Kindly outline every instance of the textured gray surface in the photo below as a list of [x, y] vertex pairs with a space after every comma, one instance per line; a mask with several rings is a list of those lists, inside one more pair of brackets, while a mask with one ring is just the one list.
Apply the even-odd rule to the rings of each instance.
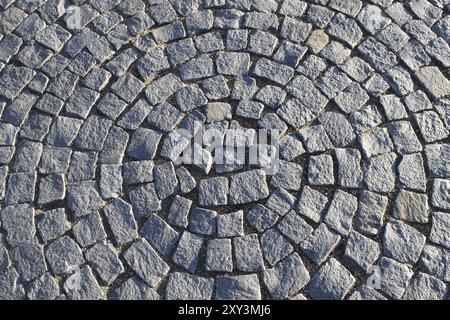
[[[449, 299], [450, 263], [450, 0], [72, 0], [0, 1], [0, 299]], [[245, 152], [251, 150], [256, 131], [247, 130], [245, 136], [236, 135], [231, 128], [280, 130], [279, 170], [273, 174], [264, 171], [270, 160], [259, 155], [254, 164], [218, 163], [212, 140], [193, 144], [193, 137], [215, 128], [224, 144], [239, 146]], [[267, 145], [258, 145], [258, 150], [276, 151]], [[225, 161], [236, 156], [225, 152]]]

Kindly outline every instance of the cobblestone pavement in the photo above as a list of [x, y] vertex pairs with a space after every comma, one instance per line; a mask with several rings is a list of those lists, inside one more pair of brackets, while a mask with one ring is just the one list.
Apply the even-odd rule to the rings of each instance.
[[[449, 299], [450, 265], [450, 59], [450, 0], [303, 0], [70, 0], [0, 0], [0, 299], [442, 299]], [[283, 134], [279, 144], [279, 170], [270, 175], [263, 157], [253, 164], [219, 163], [209, 141], [193, 144], [193, 137], [214, 128], [226, 144], [235, 143], [246, 153], [252, 146], [253, 129], [277, 130]], [[232, 134], [236, 128], [245, 128], [244, 140]], [[195, 154], [202, 161], [190, 161]]]

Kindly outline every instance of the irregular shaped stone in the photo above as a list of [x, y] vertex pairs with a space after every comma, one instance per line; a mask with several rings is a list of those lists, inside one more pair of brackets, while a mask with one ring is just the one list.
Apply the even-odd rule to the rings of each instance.
[[348, 239], [344, 254], [360, 267], [367, 272], [370, 271], [371, 267], [379, 257], [381, 253], [380, 248], [378, 243], [370, 239], [355, 231], [353, 231], [350, 235]]
[[206, 262], [205, 266], [207, 271], [228, 272], [232, 272], [233, 268], [231, 239], [213, 239], [208, 242], [206, 254]]
[[237, 270], [245, 272], [261, 271], [264, 270], [264, 265], [263, 258], [259, 243], [257, 234], [249, 234], [244, 236], [233, 238], [233, 242], [235, 259], [235, 266]]
[[137, 224], [135, 220], [133, 214], [132, 206], [120, 198], [115, 200], [106, 206], [105, 206], [103, 210], [107, 220], [110, 228], [114, 236], [115, 241], [118, 246], [123, 245], [134, 240], [137, 236]]
[[263, 280], [269, 291], [273, 299], [279, 300], [284, 299], [305, 287], [310, 279], [309, 273], [300, 257], [297, 253], [294, 253], [289, 256], [280, 262], [275, 267], [266, 270], [263, 274]]
[[413, 275], [413, 271], [406, 265], [385, 257], [382, 257], [378, 263], [378, 271], [375, 272], [374, 276], [376, 277], [377, 285], [379, 286], [379, 290], [389, 296], [395, 299], [400, 299], [407, 287]]
[[197, 268], [199, 258], [199, 254], [204, 242], [204, 238], [200, 236], [190, 232], [184, 231], [178, 243], [178, 245], [172, 258], [173, 262], [187, 270], [193, 274]]
[[300, 247], [303, 252], [312, 260], [318, 265], [322, 264], [339, 243], [341, 238], [340, 236], [332, 231], [322, 222], [317, 229], [302, 242], [300, 243]]
[[386, 225], [386, 226], [383, 238], [383, 251], [386, 256], [394, 259], [400, 262], [413, 265], [417, 262], [419, 258], [426, 240], [426, 237], [414, 228], [409, 226], [398, 220], [390, 219]]
[[309, 285], [309, 293], [313, 299], [324, 300], [341, 300], [345, 297], [356, 280], [350, 272], [335, 259], [331, 258], [328, 262], [321, 267], [317, 273], [313, 276]]
[[87, 250], [85, 254], [87, 260], [100, 277], [105, 283], [110, 284], [123, 272], [124, 272], [124, 268], [117, 254], [111, 244], [96, 244], [95, 246]]
[[63, 236], [48, 245], [46, 249], [45, 254], [47, 261], [52, 270], [53, 274], [58, 275], [69, 272], [72, 273], [82, 264], [85, 262], [81, 251], [79, 247], [74, 240], [67, 236]]
[[165, 296], [167, 300], [207, 300], [211, 299], [213, 293], [214, 285], [214, 280], [209, 278], [205, 278], [192, 275], [186, 273], [174, 272], [170, 276], [167, 284]]
[[396, 218], [408, 221], [422, 223], [427, 223], [429, 219], [429, 214], [428, 197], [426, 194], [422, 194], [404, 190], [400, 190], [395, 200], [393, 210], [393, 214]]
[[353, 218], [358, 206], [357, 202], [357, 198], [350, 194], [342, 191], [341, 190], [337, 190], [334, 195], [327, 212], [324, 218], [324, 222], [333, 229], [339, 233], [344, 236], [348, 235], [352, 226]]
[[155, 287], [169, 271], [169, 266], [164, 261], [148, 243], [144, 238], [136, 242], [131, 246], [127, 250], [123, 255], [125, 260], [128, 264], [136, 273], [139, 277], [152, 287]]

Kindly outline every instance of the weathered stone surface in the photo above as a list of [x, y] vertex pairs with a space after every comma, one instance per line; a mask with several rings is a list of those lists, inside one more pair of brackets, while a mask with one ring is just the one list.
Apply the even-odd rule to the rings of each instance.
[[270, 269], [267, 269], [263, 274], [263, 280], [269, 291], [273, 299], [281, 300], [286, 298], [306, 286], [310, 279], [309, 273], [300, 257], [297, 253], [294, 253], [289, 256]]
[[426, 237], [417, 230], [398, 220], [390, 219], [386, 225], [383, 238], [383, 247], [384, 255], [403, 263], [413, 265], [417, 262], [419, 258], [426, 240]]
[[350, 288], [352, 287], [356, 280], [349, 271], [336, 260], [332, 257], [328, 262], [321, 267], [317, 273], [313, 276], [309, 285], [309, 293], [314, 299], [323, 300], [342, 300], [347, 294]]
[[185, 230], [180, 239], [176, 250], [174, 254], [172, 259], [176, 264], [181, 266], [192, 273], [196, 270], [198, 263], [200, 248], [201, 250], [204, 240], [204, 238], [198, 235], [191, 233]]
[[398, 194], [395, 200], [393, 209], [393, 213], [396, 218], [402, 219], [408, 221], [422, 223], [427, 223], [429, 219], [429, 214], [428, 197], [426, 194], [422, 194], [404, 190], [401, 190]]
[[374, 276], [379, 278], [378, 279], [379, 290], [387, 295], [392, 298], [398, 299], [402, 296], [406, 289], [413, 275], [413, 271], [406, 265], [385, 257], [382, 257], [377, 265], [379, 269]]
[[69, 272], [70, 273], [74, 272], [79, 266], [85, 262], [81, 251], [79, 247], [74, 240], [67, 236], [63, 236], [48, 245], [46, 249], [45, 255], [53, 274], [58, 275]]
[[169, 267], [164, 261], [148, 243], [144, 238], [136, 242], [124, 253], [124, 257], [129, 266], [134, 270], [139, 277], [152, 287], [155, 287], [168, 272], [169, 271]]
[[211, 299], [213, 293], [214, 285], [214, 280], [212, 279], [200, 277], [192, 275], [185, 273], [176, 272], [171, 274], [166, 288], [166, 292], [165, 297], [169, 300], [207, 300]]
[[254, 170], [248, 172], [237, 174], [231, 177], [230, 186], [229, 193], [230, 191], [230, 197], [229, 199], [231, 204], [242, 204], [251, 202], [263, 199], [269, 196], [269, 192], [268, 187], [266, 181], [266, 177], [265, 173], [261, 170]]
[[381, 252], [380, 249], [379, 244], [372, 240], [353, 230], [348, 239], [344, 254], [348, 257], [360, 267], [367, 272], [369, 271], [374, 262], [379, 258]]
[[118, 245], [122, 245], [127, 243], [133, 240], [137, 237], [137, 225], [135, 220], [133, 214], [132, 206], [120, 198], [118, 198], [112, 202], [103, 209], [110, 228], [114, 236], [115, 241]]
[[215, 282], [216, 290], [215, 299], [220, 300], [261, 300], [260, 286], [258, 278], [256, 274], [248, 274], [250, 275], [232, 276], [220, 276], [216, 278]]
[[392, 299], [449, 299], [450, 263], [449, 223], [450, 171], [450, 72], [450, 37], [449, 0], [147, 0], [86, 0], [63, 1], [0, 0], [0, 227], [0, 298], [11, 299], [155, 300], [160, 299], [286, 299], [293, 300], [324, 299], [379, 300]]
[[333, 251], [340, 241], [341, 237], [337, 234], [329, 229], [326, 225], [322, 223], [319, 227], [315, 229], [313, 233], [307, 237], [304, 241], [300, 243], [300, 247], [303, 252], [312, 260], [319, 265], [326, 260], [329, 255]]

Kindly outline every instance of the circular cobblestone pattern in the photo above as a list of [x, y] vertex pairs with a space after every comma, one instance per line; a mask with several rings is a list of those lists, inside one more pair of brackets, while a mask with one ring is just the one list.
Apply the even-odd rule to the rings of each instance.
[[[450, 48], [450, 0], [252, 0], [0, 0], [0, 299], [449, 299], [450, 263]], [[279, 158], [277, 170], [268, 170], [268, 159], [262, 156], [251, 162], [234, 163], [234, 152], [224, 152], [222, 163], [211, 139], [195, 140], [214, 130], [222, 143], [235, 146], [247, 156], [252, 148], [269, 151]], [[276, 145], [254, 143], [263, 128], [274, 138], [276, 131], [282, 135]]]

